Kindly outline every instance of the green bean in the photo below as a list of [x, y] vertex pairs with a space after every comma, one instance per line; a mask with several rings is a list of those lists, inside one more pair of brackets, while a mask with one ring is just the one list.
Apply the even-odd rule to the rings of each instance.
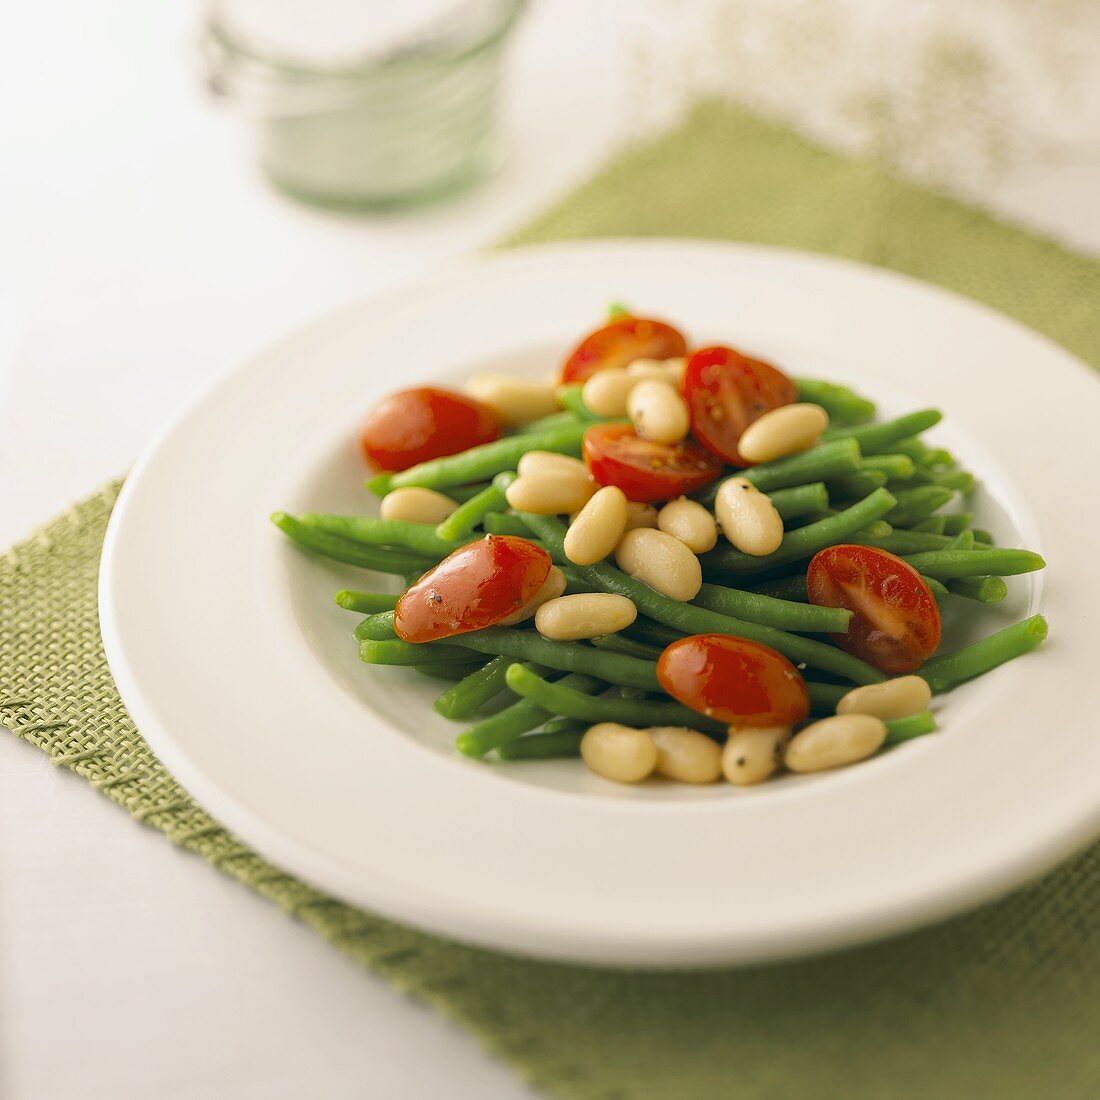
[[313, 513], [306, 513], [300, 518], [303, 523], [320, 530], [372, 546], [401, 547], [427, 557], [439, 559], [448, 555], [463, 545], [462, 541], [440, 539], [431, 525], [367, 516], [355, 516]]
[[488, 483], [484, 482], [479, 482], [470, 484], [453, 486], [447, 489], [446, 494], [453, 500], [459, 503], [464, 503], [488, 487]]
[[[787, 601], [807, 601], [806, 574], [796, 574], [788, 577], [772, 580], [754, 585], [752, 591], [764, 595], [774, 596]], [[948, 590], [941, 582], [929, 577], [923, 577], [938, 602], [947, 598]], [[835, 631], [825, 630], [830, 633]]]
[[796, 378], [799, 401], [817, 404], [823, 407], [829, 415], [830, 421], [836, 424], [859, 424], [871, 419], [875, 415], [876, 407], [874, 403], [859, 395], [848, 387], [816, 379]]
[[949, 581], [946, 586], [949, 592], [966, 598], [973, 599], [985, 604], [996, 604], [1001, 602], [1006, 598], [1008, 589], [1005, 582], [1001, 577], [991, 576], [973, 576], [954, 579]]
[[507, 672], [507, 685], [517, 693], [551, 712], [593, 723], [615, 722], [642, 728], [661, 725], [691, 727], [705, 732], [723, 735], [727, 732], [727, 725], [708, 718], [674, 701], [618, 699], [604, 696], [594, 698], [576, 691], [560, 683], [552, 684], [519, 665], [513, 665]]
[[941, 603], [946, 600], [949, 594], [948, 588], [940, 581], [933, 577], [925, 576], [922, 575], [922, 579], [930, 590], [937, 603]]
[[434, 705], [436, 712], [449, 719], [463, 719], [494, 698], [506, 688], [505, 675], [511, 659], [497, 656], [482, 665], [436, 699]]
[[776, 598], [756, 592], [704, 583], [699, 593], [692, 602], [697, 606], [749, 622], [795, 632], [843, 633], [847, 631], [852, 613], [846, 609], [818, 606]]
[[302, 523], [299, 519], [285, 512], [276, 512], [271, 515], [272, 522], [294, 541], [304, 547], [334, 560], [379, 572], [405, 574], [418, 570], [422, 572], [434, 565], [434, 561], [408, 552], [367, 545], [344, 538]]
[[438, 643], [431, 643], [430, 645], [409, 643], [399, 639], [385, 640], [366, 639], [360, 641], [359, 657], [364, 663], [386, 665], [451, 664], [455, 663], [470, 664], [470, 654], [463, 649]]
[[919, 466], [914, 469], [913, 474], [906, 478], [894, 478], [887, 484], [893, 488], [901, 489], [937, 485], [935, 472]]
[[[566, 579], [566, 594], [589, 593], [599, 591], [582, 577], [579, 571], [571, 565], [558, 565]], [[533, 533], [529, 533], [526, 537], [534, 541]]]
[[335, 601], [338, 606], [347, 610], [370, 614], [393, 610], [399, 597], [392, 594], [363, 592], [350, 590], [342, 590], [335, 595]]
[[955, 465], [956, 461], [952, 453], [944, 449], [928, 449], [920, 460], [920, 465], [926, 468], [939, 467], [939, 466], [950, 467]]
[[[456, 738], [456, 749], [465, 755], [478, 758], [520, 737], [525, 733], [543, 724], [551, 715], [543, 707], [527, 699], [520, 699], [515, 703], [475, 724]], [[581, 674], [571, 674], [558, 681], [559, 685], [581, 693], [593, 694], [603, 686], [600, 680]]]
[[805, 682], [810, 701], [812, 713], [819, 713], [834, 714], [841, 698], [851, 690], [850, 686], [825, 683], [809, 680]]
[[828, 492], [831, 499], [862, 499], [878, 488], [884, 487], [888, 479], [886, 473], [876, 470], [862, 469], [836, 478], [830, 479], [827, 483]]
[[[621, 633], [632, 639], [662, 650], [669, 645], [685, 636], [685, 632], [673, 629], [663, 624], [652, 621], [648, 619], [639, 618], [629, 627]], [[592, 591], [603, 591], [598, 585], [592, 584]]]
[[886, 720], [887, 735], [883, 746], [893, 746], [923, 735], [935, 732], [938, 728], [932, 711], [927, 710], [902, 718]]
[[973, 513], [954, 513], [940, 516], [944, 521], [943, 530], [943, 534], [953, 537], [968, 529], [974, 518]]
[[552, 414], [523, 425], [522, 434], [555, 430], [564, 426], [577, 424], [577, 419], [571, 411], [566, 410], [562, 412]]
[[[721, 633], [744, 637], [774, 648], [794, 662], [808, 664], [861, 684], [876, 682], [884, 679], [881, 673], [858, 659], [832, 646], [780, 630], [741, 620], [689, 604], [678, 603], [605, 562], [581, 569], [582, 575], [601, 590], [623, 595], [632, 600], [639, 612], [656, 621], [690, 634]], [[561, 558], [564, 527], [556, 517], [537, 516], [524, 513], [523, 518], [551, 548], [551, 553], [557, 558]]]
[[653, 662], [597, 649], [587, 645], [546, 639], [534, 632], [502, 627], [491, 627], [448, 638], [450, 646], [466, 648], [492, 655], [502, 654], [517, 660], [527, 660], [555, 669], [573, 672], [586, 672], [610, 683], [660, 691]]
[[[917, 714], [898, 719], [886, 720], [887, 735], [884, 745], [893, 745], [935, 731], [937, 727], [933, 713], [927, 710]], [[850, 689], [844, 686], [808, 681], [806, 685], [810, 700], [812, 712], [816, 714], [834, 714], [841, 699]]]
[[951, 537], [951, 541], [945, 549], [950, 550], [969, 550], [975, 548], [975, 539], [972, 531], [966, 530], [959, 533]]
[[915, 488], [901, 489], [895, 491], [897, 504], [885, 517], [893, 526], [908, 526], [925, 518], [951, 501], [954, 494], [950, 489], [937, 486], [923, 486]]
[[596, 648], [655, 662], [661, 656], [662, 648], [651, 646], [619, 634], [615, 634], [591, 639], [591, 644]]
[[931, 449], [917, 436], [909, 436], [897, 441], [893, 448], [893, 452], [905, 455], [918, 465]]
[[821, 482], [814, 482], [809, 484], [774, 490], [768, 494], [775, 509], [785, 522], [814, 514], [829, 507], [829, 497], [825, 484]]
[[447, 542], [464, 539], [471, 534], [488, 513], [500, 511], [508, 507], [503, 491], [494, 484], [490, 485], [464, 503], [434, 529], [436, 537], [442, 541]]
[[354, 632], [354, 637], [360, 641], [368, 640], [379, 641], [394, 640], [397, 636], [394, 629], [394, 611], [385, 611], [369, 615], [359, 623]]
[[730, 547], [723, 547], [710, 551], [700, 558], [704, 570], [741, 575], [751, 575], [764, 572], [774, 567], [809, 557], [821, 549], [844, 541], [869, 523], [883, 516], [895, 507], [895, 498], [885, 489], [879, 488], [860, 501], [835, 515], [786, 533], [779, 548], [771, 554], [760, 556], [749, 555]]
[[868, 470], [876, 470], [886, 473], [889, 479], [904, 479], [912, 476], [916, 469], [914, 461], [909, 456], [898, 453], [869, 455], [864, 458], [864, 468]]
[[946, 522], [949, 517], [943, 514], [930, 516], [913, 524], [909, 529], [914, 531], [942, 535], [946, 533]]
[[772, 579], [752, 584], [748, 591], [786, 601], [801, 602], [806, 602], [808, 598], [806, 586], [806, 573], [796, 573], [785, 577]]
[[1013, 576], [1045, 568], [1045, 561], [1040, 555], [1026, 550], [989, 548], [973, 550], [944, 550], [906, 555], [905, 560], [920, 572], [942, 581], [975, 576]]
[[589, 424], [606, 419], [591, 411], [583, 401], [580, 384], [561, 386], [556, 392], [557, 399], [570, 413], [574, 418], [586, 424]]
[[430, 679], [452, 682], [459, 682], [465, 678], [478, 666], [467, 663], [442, 663], [430, 662], [410, 666], [413, 672]]
[[935, 481], [939, 486], [966, 494], [970, 493], [976, 487], [976, 477], [968, 471], [962, 470], [943, 472], [935, 475]]
[[743, 470], [738, 474], [751, 482], [762, 492], [769, 493], [773, 490], [803, 485], [813, 482], [828, 480], [859, 469], [862, 458], [858, 443], [850, 439], [840, 439], [822, 444], [805, 451]]
[[926, 409], [904, 415], [889, 421], [853, 427], [830, 429], [826, 434], [827, 440], [856, 439], [863, 454], [898, 453], [898, 448], [894, 446], [908, 437], [916, 435], [938, 424], [943, 415], [936, 409]]
[[379, 475], [368, 482], [368, 489], [383, 496], [394, 488], [406, 486], [418, 486], [440, 490], [472, 481], [491, 477], [500, 472], [515, 469], [520, 457], [532, 449], [578, 455], [587, 423], [573, 423], [546, 431], [523, 433], [477, 446], [457, 454], [421, 463], [403, 471]]
[[525, 735], [498, 748], [498, 756], [505, 761], [568, 758], [580, 756], [580, 745], [585, 729], [568, 729], [554, 732], [543, 732]]
[[866, 536], [860, 539], [862, 544], [874, 546], [900, 556], [929, 551], [945, 549], [951, 537], [912, 530], [901, 530], [895, 528], [888, 536]]
[[743, 637], [771, 647], [796, 663], [803, 663], [838, 675], [860, 684], [877, 682], [885, 677], [865, 663], [836, 647], [770, 627], [748, 622], [689, 604], [680, 604], [669, 599], [643, 583], [606, 564], [601, 564], [585, 569], [603, 590], [617, 593], [632, 599], [639, 610], [649, 617], [690, 634], [720, 633]]
[[487, 532], [499, 535], [511, 535], [526, 538], [531, 538], [531, 532], [525, 523], [516, 515], [503, 512], [487, 513], [484, 518], [484, 527]]
[[929, 683], [934, 693], [944, 692], [968, 680], [972, 679], [1036, 648], [1047, 637], [1048, 625], [1043, 615], [1034, 615], [960, 650], [931, 658], [917, 673]]
[[996, 545], [996, 541], [993, 535], [987, 530], [976, 527], [972, 529], [977, 543], [983, 543], [992, 546]]
[[542, 726], [540, 732], [543, 733], [553, 733], [565, 731], [581, 730], [582, 732], [588, 728], [588, 724], [575, 719], [562, 716], [551, 719]]
[[718, 490], [729, 475], [744, 477], [770, 496], [780, 490], [794, 490], [852, 473], [860, 468], [862, 460], [858, 445], [851, 440], [839, 440], [834, 443], [824, 444], [790, 456], [742, 470], [730, 471], [703, 489], [693, 494], [693, 498], [709, 508], [713, 508]]

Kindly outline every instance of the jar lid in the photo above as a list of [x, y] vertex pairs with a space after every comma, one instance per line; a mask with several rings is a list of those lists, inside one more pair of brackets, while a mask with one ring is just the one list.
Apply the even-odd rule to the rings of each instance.
[[247, 112], [271, 117], [318, 113], [350, 105], [365, 95], [380, 80], [415, 80], [434, 66], [454, 62], [494, 44], [510, 29], [527, 0], [322, 0], [211, 0], [201, 46], [207, 86], [214, 94], [233, 100]]
[[469, 51], [511, 24], [522, 0], [364, 0], [211, 0], [207, 28], [230, 49], [257, 61], [302, 72], [339, 73], [360, 70], [424, 55], [449, 56]]

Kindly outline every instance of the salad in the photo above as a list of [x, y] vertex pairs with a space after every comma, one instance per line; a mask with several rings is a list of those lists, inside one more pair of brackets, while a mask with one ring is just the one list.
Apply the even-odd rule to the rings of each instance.
[[935, 729], [933, 698], [1038, 646], [1048, 626], [1037, 614], [954, 652], [940, 652], [941, 607], [947, 600], [995, 604], [1007, 595], [1005, 578], [1043, 568], [1042, 557], [1027, 550], [1000, 547], [961, 509], [976, 480], [923, 434], [942, 419], [934, 408], [876, 421], [874, 404], [843, 385], [798, 377], [727, 346], [693, 347], [674, 325], [613, 306], [609, 320], [578, 343], [545, 382], [498, 374], [471, 378], [465, 393], [425, 386], [393, 393], [370, 411], [360, 437], [364, 460], [376, 472], [366, 486], [380, 498], [379, 515], [274, 514], [274, 523], [301, 547], [341, 562], [403, 578], [402, 592], [340, 591], [335, 602], [361, 616], [353, 637], [367, 664], [403, 666], [450, 683], [434, 703], [441, 716], [472, 723], [456, 737], [456, 750], [469, 757], [512, 761], [575, 757], [605, 779], [634, 784], [655, 775], [686, 783], [757, 784], [782, 771], [812, 773], [849, 765]]

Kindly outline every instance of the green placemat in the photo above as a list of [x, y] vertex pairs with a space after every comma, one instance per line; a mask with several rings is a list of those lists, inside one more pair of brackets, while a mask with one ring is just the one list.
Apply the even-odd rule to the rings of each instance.
[[[108, 673], [97, 628], [96, 583], [102, 536], [119, 486], [112, 485], [57, 519], [0, 559], [0, 720], [143, 820], [304, 921], [354, 958], [461, 1023], [526, 1078], [558, 1096], [583, 1098], [852, 1097], [1095, 1096], [1100, 1088], [1100, 849], [1091, 850], [1005, 902], [918, 934], [808, 962], [694, 974], [603, 971], [521, 960], [446, 943], [350, 908], [277, 871], [225, 832], [198, 807], [156, 761], [128, 718]], [[1049, 334], [1095, 365], [1100, 365], [1100, 265], [940, 196], [897, 181], [871, 165], [841, 157], [729, 107], [708, 105], [676, 132], [628, 154], [516, 239], [526, 242], [572, 236], [649, 234], [717, 237], [776, 243], [855, 257], [909, 272], [992, 304]]]

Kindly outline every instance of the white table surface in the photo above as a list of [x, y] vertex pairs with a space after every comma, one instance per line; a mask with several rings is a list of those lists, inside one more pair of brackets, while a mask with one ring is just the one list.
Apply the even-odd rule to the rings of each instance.
[[[388, 219], [351, 219], [299, 208], [264, 186], [246, 157], [239, 121], [199, 95], [193, 58], [196, 12], [190, 5], [151, 4], [140, 0], [38, 0], [6, 15], [0, 49], [0, 544], [6, 545], [130, 464], [158, 426], [182, 403], [255, 350], [328, 310], [378, 291], [498, 238], [592, 170], [609, 151], [629, 116], [629, 49], [617, 29], [614, 0], [557, 0], [537, 6], [520, 31], [509, 86], [510, 161], [490, 184], [454, 204]], [[30, 746], [0, 735], [0, 1093], [10, 1100], [189, 1098], [517, 1098], [532, 1094], [455, 1027], [405, 999], [263, 901], [143, 827]], [[1066, 162], [1019, 167], [988, 189], [990, 205], [1100, 254], [1100, 163]]]

